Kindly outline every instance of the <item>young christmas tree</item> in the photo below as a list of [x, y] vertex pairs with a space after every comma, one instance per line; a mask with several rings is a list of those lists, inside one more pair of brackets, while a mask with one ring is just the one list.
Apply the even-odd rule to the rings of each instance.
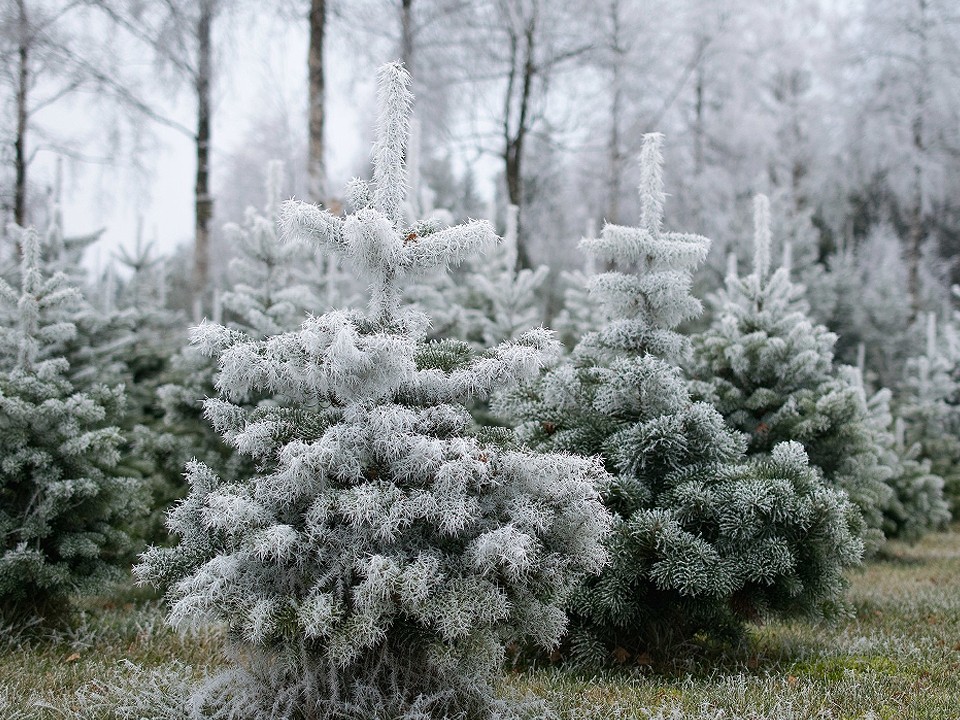
[[645, 136], [641, 162], [641, 220], [638, 228], [606, 224], [599, 239], [584, 239], [582, 246], [603, 261], [613, 261], [620, 270], [596, 275], [590, 288], [611, 319], [598, 332], [588, 333], [575, 349], [571, 361], [550, 371], [541, 382], [504, 396], [497, 405], [506, 414], [521, 418], [520, 436], [537, 448], [601, 455], [615, 479], [604, 497], [616, 520], [609, 547], [613, 562], [598, 579], [588, 581], [574, 599], [570, 646], [575, 656], [588, 663], [624, 662], [700, 632], [718, 635], [738, 632], [744, 621], [766, 613], [827, 614], [842, 602], [842, 569], [858, 561], [863, 546], [851, 531], [859, 519], [843, 493], [825, 487], [796, 442], [777, 445], [769, 456], [746, 463], [743, 440], [708, 403], [693, 402], [677, 362], [687, 356], [690, 342], [674, 328], [700, 311], [700, 303], [689, 294], [692, 269], [706, 258], [708, 239], [661, 230], [663, 194], [659, 133]]
[[931, 312], [927, 317], [925, 353], [908, 360], [904, 379], [897, 397], [896, 408], [897, 417], [903, 420], [903, 446], [914, 449], [919, 458], [930, 462], [932, 471], [944, 479], [946, 496], [955, 514], [960, 508], [960, 377], [960, 341], [952, 323], [943, 323], [942, 332], [938, 332], [936, 316]]
[[[600, 569], [606, 557], [600, 541], [610, 522], [595, 489], [605, 478], [597, 461], [507, 449], [474, 435], [464, 401], [539, 372], [545, 352], [557, 350], [548, 333], [539, 329], [477, 355], [461, 342], [426, 343], [427, 317], [400, 307], [400, 282], [410, 274], [457, 261], [496, 239], [488, 222], [474, 222], [441, 230], [403, 222], [404, 154], [410, 110], [409, 75], [398, 63], [380, 69], [379, 112], [372, 188], [358, 181], [350, 187], [355, 213], [341, 217], [298, 202], [284, 206], [286, 234], [309, 240], [347, 260], [372, 280], [369, 312], [338, 311], [307, 319], [298, 330], [259, 340], [225, 327], [205, 323], [193, 332], [198, 346], [219, 357], [218, 398], [205, 406], [214, 426], [239, 451], [261, 464], [258, 473], [226, 483], [200, 462], [189, 465], [190, 495], [169, 515], [169, 529], [181, 539], [177, 547], [147, 551], [136, 571], [141, 580], [169, 588], [170, 620], [177, 626], [218, 620], [228, 626], [237, 666], [207, 685], [204, 702], [215, 717], [373, 718], [489, 717], [495, 705], [491, 689], [508, 641], [531, 638], [549, 649], [566, 627], [561, 603], [582, 574]], [[251, 410], [246, 403], [254, 396], [274, 399]]]
[[64, 275], [45, 276], [41, 271], [41, 246], [34, 231], [20, 232], [22, 252], [19, 293], [0, 280], [0, 311], [4, 320], [0, 328], [0, 439], [5, 453], [0, 468], [0, 536], [3, 540], [0, 561], [0, 616], [7, 620], [35, 614], [53, 619], [75, 593], [98, 587], [107, 579], [121, 576], [133, 547], [123, 527], [142, 510], [141, 482], [117, 473], [123, 436], [112, 423], [123, 411], [124, 388], [90, 384], [81, 392], [68, 380], [69, 363], [58, 353], [77, 331], [69, 318], [83, 302], [78, 290], [68, 285]]
[[463, 309], [463, 338], [478, 347], [486, 347], [517, 338], [526, 330], [543, 322], [542, 301], [537, 297], [550, 271], [545, 265], [534, 269], [516, 270], [518, 208], [511, 204], [507, 210], [507, 220], [504, 241], [480, 261], [468, 264], [467, 272], [461, 277], [460, 292], [456, 301]]
[[882, 449], [870, 420], [865, 391], [856, 369], [834, 363], [833, 347], [837, 337], [807, 317], [800, 288], [792, 284], [784, 267], [770, 275], [770, 236], [767, 198], [759, 196], [756, 202], [755, 256], [753, 273], [745, 277], [729, 276], [726, 291], [718, 294], [716, 316], [710, 327], [695, 337], [695, 369], [702, 382], [695, 384], [695, 391], [718, 409], [731, 427], [747, 435], [749, 453], [769, 453], [778, 442], [794, 440], [802, 444], [812, 464], [820, 470], [828, 483], [844, 490], [859, 509], [865, 521], [864, 538], [869, 549], [877, 549], [883, 540], [884, 511], [893, 496], [888, 483], [894, 469], [884, 461]]
[[894, 494], [884, 511], [884, 535], [889, 538], [895, 538], [914, 542], [930, 531], [942, 529], [951, 519], [948, 503], [944, 496], [944, 479], [933, 472], [930, 460], [922, 457], [919, 442], [908, 446], [905, 439], [903, 418], [894, 421], [890, 408], [891, 392], [883, 388], [868, 400], [868, 410], [876, 441], [882, 453], [882, 463], [893, 470], [888, 482]]
[[325, 301], [310, 280], [310, 273], [320, 275], [315, 251], [304, 244], [278, 242], [277, 223], [281, 200], [282, 162], [272, 162], [267, 169], [267, 202], [262, 212], [249, 208], [243, 227], [229, 223], [224, 229], [235, 255], [228, 268], [232, 288], [223, 294], [222, 303], [229, 325], [257, 339], [296, 329], [306, 313], [316, 313], [324, 309]]
[[152, 243], [145, 243], [139, 233], [133, 248], [120, 249], [117, 260], [125, 271], [121, 278], [111, 265], [106, 275], [106, 286], [100, 299], [100, 321], [96, 338], [85, 338], [85, 345], [90, 348], [94, 367], [119, 366], [119, 378], [128, 390], [128, 409], [122, 427], [130, 442], [124, 453], [124, 463], [144, 478], [150, 495], [150, 511], [136, 529], [138, 536], [147, 542], [161, 542], [168, 539], [163, 520], [166, 509], [186, 492], [181, 469], [196, 450], [164, 422], [164, 413], [157, 396], [158, 388], [170, 380], [176, 349], [183, 344], [186, 334], [184, 314], [166, 308], [166, 279], [161, 271], [165, 259], [156, 255]]

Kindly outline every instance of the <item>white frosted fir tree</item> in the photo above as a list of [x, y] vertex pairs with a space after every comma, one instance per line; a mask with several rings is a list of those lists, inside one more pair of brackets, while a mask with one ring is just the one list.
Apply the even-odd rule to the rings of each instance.
[[797, 443], [779, 444], [769, 457], [746, 462], [743, 440], [711, 405], [692, 401], [677, 362], [688, 355], [688, 341], [675, 327], [700, 311], [700, 303], [690, 295], [692, 269], [705, 259], [709, 240], [695, 235], [662, 231], [663, 191], [659, 134], [646, 135], [641, 156], [641, 218], [638, 228], [606, 224], [599, 238], [583, 240], [584, 249], [619, 269], [595, 276], [590, 288], [610, 319], [599, 331], [587, 334], [574, 351], [570, 362], [551, 370], [541, 382], [504, 396], [499, 408], [523, 420], [517, 431], [537, 448], [600, 455], [615, 478], [604, 499], [617, 520], [609, 542], [612, 564], [596, 579], [588, 580], [572, 601], [573, 628], [568, 645], [575, 658], [588, 663], [624, 662], [670, 650], [674, 641], [688, 641], [700, 632], [722, 637], [739, 633], [744, 622], [765, 614], [827, 614], [843, 602], [843, 569], [858, 561], [863, 546], [849, 531], [858, 516], [843, 494], [825, 487]]
[[884, 388], [873, 395], [868, 402], [868, 408], [875, 439], [882, 452], [883, 464], [893, 469], [888, 483], [894, 494], [884, 510], [884, 532], [887, 538], [896, 538], [912, 542], [916, 541], [929, 532], [942, 529], [951, 519], [948, 503], [944, 496], [944, 479], [934, 472], [930, 460], [921, 456], [922, 448], [919, 443], [907, 444], [904, 432], [904, 420], [900, 418], [894, 419], [890, 409], [891, 395], [889, 390]]
[[267, 168], [267, 202], [262, 212], [252, 208], [248, 209], [244, 225], [229, 224], [223, 229], [235, 254], [229, 265], [229, 276], [232, 286], [222, 297], [222, 303], [229, 325], [254, 337], [264, 337], [297, 328], [306, 313], [317, 313], [324, 309], [325, 301], [309, 281], [309, 274], [322, 275], [314, 249], [298, 243], [280, 243], [276, 232], [281, 199], [282, 162], [274, 161]]
[[8, 620], [33, 615], [56, 619], [74, 593], [99, 587], [107, 579], [121, 577], [133, 547], [124, 527], [144, 509], [141, 482], [118, 471], [123, 436], [113, 423], [123, 412], [124, 388], [90, 384], [80, 391], [68, 378], [69, 365], [59, 351], [77, 332], [69, 318], [83, 302], [80, 294], [62, 274], [45, 275], [41, 268], [41, 246], [33, 230], [17, 231], [22, 251], [19, 291], [0, 281], [0, 433], [4, 456], [0, 468], [0, 616]]
[[543, 323], [542, 303], [537, 295], [547, 278], [549, 270], [546, 266], [530, 269], [516, 270], [518, 219], [519, 208], [511, 204], [507, 209], [506, 231], [503, 242], [479, 262], [468, 266], [468, 272], [462, 279], [460, 303], [464, 308], [464, 338], [480, 348], [514, 339], [531, 327]]
[[897, 416], [903, 420], [903, 444], [908, 448], [915, 448], [919, 458], [930, 461], [933, 471], [944, 478], [946, 495], [955, 515], [960, 509], [960, 377], [960, 340], [952, 323], [944, 322], [938, 332], [936, 315], [929, 313], [926, 317], [926, 345], [924, 353], [908, 360], [904, 380], [898, 393], [895, 408]]
[[790, 282], [788, 271], [781, 267], [771, 274], [768, 199], [759, 195], [755, 204], [755, 255], [753, 272], [745, 277], [728, 276], [726, 291], [717, 294], [715, 319], [709, 328], [695, 337], [695, 369], [702, 381], [695, 385], [695, 392], [713, 404], [733, 428], [747, 435], [749, 453], [768, 454], [778, 442], [797, 441], [803, 445], [813, 465], [821, 470], [827, 483], [844, 490], [860, 511], [865, 523], [862, 534], [869, 548], [876, 549], [883, 541], [884, 511], [893, 497], [888, 483], [895, 469], [885, 462], [882, 446], [871, 422], [865, 390], [856, 369], [836, 364], [832, 353], [837, 336], [808, 318], [801, 288]]
[[541, 324], [544, 318], [543, 301], [539, 295], [549, 274], [549, 267], [543, 266], [533, 269], [516, 270], [518, 208], [512, 205], [507, 208], [506, 229], [503, 242], [477, 258], [468, 259], [453, 277], [430, 278], [428, 287], [414, 287], [415, 305], [439, 321], [431, 329], [431, 336], [437, 338], [452, 338], [462, 340], [479, 349], [518, 337], [529, 328]]
[[[595, 487], [605, 479], [597, 461], [511, 450], [474, 435], [463, 401], [535, 374], [556, 343], [541, 329], [477, 355], [462, 343], [426, 343], [427, 318], [400, 305], [400, 283], [404, 276], [457, 261], [496, 239], [488, 222], [474, 222], [437, 231], [403, 222], [404, 154], [410, 105], [409, 76], [400, 64], [389, 64], [379, 72], [379, 114], [372, 186], [356, 181], [350, 186], [355, 213], [337, 217], [312, 205], [290, 202], [282, 210], [285, 234], [315, 243], [350, 263], [371, 280], [369, 312], [333, 312], [306, 320], [298, 330], [258, 340], [228, 328], [206, 324], [194, 330], [195, 343], [219, 359], [219, 397], [205, 405], [213, 424], [236, 449], [260, 462], [260, 472], [226, 484], [201, 463], [189, 466], [190, 494], [168, 517], [179, 545], [149, 550], [136, 570], [142, 580], [169, 588], [170, 621], [179, 627], [214, 621], [227, 625], [235, 652], [235, 667], [207, 684], [198, 701], [216, 718], [485, 718], [496, 709], [492, 690], [508, 641], [530, 638], [549, 649], [566, 627], [561, 602], [582, 574], [598, 570], [606, 559], [600, 542], [609, 522]], [[271, 396], [276, 402], [250, 411], [242, 405], [252, 396]]]

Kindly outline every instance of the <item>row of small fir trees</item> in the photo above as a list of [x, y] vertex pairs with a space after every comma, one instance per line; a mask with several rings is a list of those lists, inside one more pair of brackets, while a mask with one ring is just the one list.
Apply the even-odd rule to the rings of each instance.
[[[172, 542], [158, 542], [141, 555], [134, 575], [165, 593], [171, 623], [180, 628], [217, 623], [227, 628], [230, 668], [198, 686], [191, 707], [202, 716], [241, 718], [487, 718], [515, 712], [494, 691], [508, 648], [524, 647], [593, 668], [639, 661], [702, 633], [723, 640], [739, 637], [747, 623], [764, 617], [831, 617], [845, 609], [843, 572], [877, 549], [885, 536], [915, 537], [948, 521], [942, 479], [890, 429], [889, 395], [868, 396], [858, 372], [833, 361], [834, 336], [808, 319], [802, 295], [784, 267], [771, 272], [768, 207], [758, 198], [754, 270], [744, 278], [731, 273], [715, 304], [714, 323], [691, 340], [677, 329], [703, 309], [691, 293], [692, 273], [708, 254], [707, 238], [664, 231], [661, 136], [646, 135], [641, 156], [640, 223], [636, 228], [608, 224], [582, 248], [613, 269], [590, 278], [593, 326], [566, 356], [549, 330], [515, 328], [514, 313], [499, 312], [510, 338], [491, 347], [497, 329], [472, 322], [470, 338], [433, 337], [429, 317], [404, 299], [404, 288], [497, 243], [492, 227], [481, 220], [450, 226], [409, 216], [404, 163], [412, 102], [406, 70], [394, 63], [381, 69], [372, 181], [347, 187], [352, 213], [337, 216], [306, 203], [280, 203], [275, 189], [266, 210], [232, 231], [240, 250], [236, 288], [222, 300], [237, 321], [201, 324], [175, 362], [177, 382], [143, 368], [140, 377], [117, 375], [163, 399], [166, 416], [183, 420], [153, 434], [146, 425], [118, 428], [124, 398], [145, 406], [148, 399], [84, 374], [84, 303], [62, 273], [44, 277], [40, 238], [23, 231], [19, 290], [1, 284], [0, 434], [7, 452], [0, 466], [0, 606], [6, 619], [57, 615], [72, 593], [122, 568], [134, 546], [127, 535], [158, 532], [134, 518], [171, 492], [153, 477], [185, 462], [189, 492], [165, 516]], [[318, 247], [370, 279], [369, 308], [306, 314], [321, 303], [310, 259]], [[115, 314], [92, 345], [107, 369], [132, 318]], [[479, 426], [471, 412], [502, 418], [502, 426]], [[512, 280], [528, 290], [542, 280], [529, 272]], [[151, 311], [135, 303], [134, 323]], [[201, 411], [217, 437], [197, 420]]]

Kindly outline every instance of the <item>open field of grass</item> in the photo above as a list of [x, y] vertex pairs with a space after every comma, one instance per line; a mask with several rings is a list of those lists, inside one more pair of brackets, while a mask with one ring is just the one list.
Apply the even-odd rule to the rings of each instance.
[[[720, 657], [713, 653], [675, 658], [669, 669], [639, 667], [622, 674], [587, 679], [556, 670], [527, 671], [511, 674], [505, 689], [508, 693], [532, 694], [548, 701], [563, 720], [641, 718], [678, 720], [781, 719], [960, 720], [960, 527], [928, 538], [914, 546], [891, 544], [884, 556], [850, 577], [855, 616], [836, 624], [773, 623], [753, 630], [748, 642]], [[4, 720], [54, 720], [177, 717], [190, 681], [218, 665], [222, 640], [215, 632], [183, 637], [164, 626], [160, 604], [133, 596], [88, 601], [75, 628], [31, 639], [0, 629], [0, 717]], [[126, 709], [121, 701], [137, 695], [146, 699]]]

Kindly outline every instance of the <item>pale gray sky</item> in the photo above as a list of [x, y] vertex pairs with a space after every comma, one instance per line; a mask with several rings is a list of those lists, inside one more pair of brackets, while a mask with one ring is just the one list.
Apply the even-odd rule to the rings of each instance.
[[[193, 142], [180, 133], [143, 120], [155, 151], [149, 150], [140, 157], [150, 172], [146, 178], [127, 163], [105, 166], [69, 160], [65, 165], [62, 209], [68, 234], [80, 234], [106, 226], [102, 241], [90, 249], [86, 261], [91, 267], [105, 262], [121, 245], [133, 246], [139, 216], [143, 218], [145, 239], [156, 240], [158, 250], [165, 252], [193, 238], [193, 189], [195, 166]], [[241, 144], [249, 119], [265, 100], [285, 103], [291, 113], [306, 113], [306, 27], [277, 21], [250, 26], [236, 21], [231, 29], [237, 33], [229, 48], [223, 51], [224, 66], [217, 80], [212, 153], [214, 194], [224, 181], [218, 162]], [[329, 179], [333, 188], [339, 187], [357, 171], [357, 163], [365, 152], [361, 129], [374, 121], [363, 111], [373, 103], [374, 83], [355, 81], [356, 71], [343, 63], [329, 62], [327, 127]], [[97, 120], [88, 110], [85, 118], [82, 107], [64, 103], [43, 116], [44, 125], [54, 134], [77, 126], [78, 122], [95, 126]], [[36, 183], [50, 183], [54, 173], [55, 155], [41, 152], [30, 170]], [[171, 114], [183, 125], [193, 126], [193, 104], [186, 88], [176, 92], [176, 105]], [[280, 41], [274, 35], [282, 30]], [[241, 52], [237, 48], [254, 49]]]

